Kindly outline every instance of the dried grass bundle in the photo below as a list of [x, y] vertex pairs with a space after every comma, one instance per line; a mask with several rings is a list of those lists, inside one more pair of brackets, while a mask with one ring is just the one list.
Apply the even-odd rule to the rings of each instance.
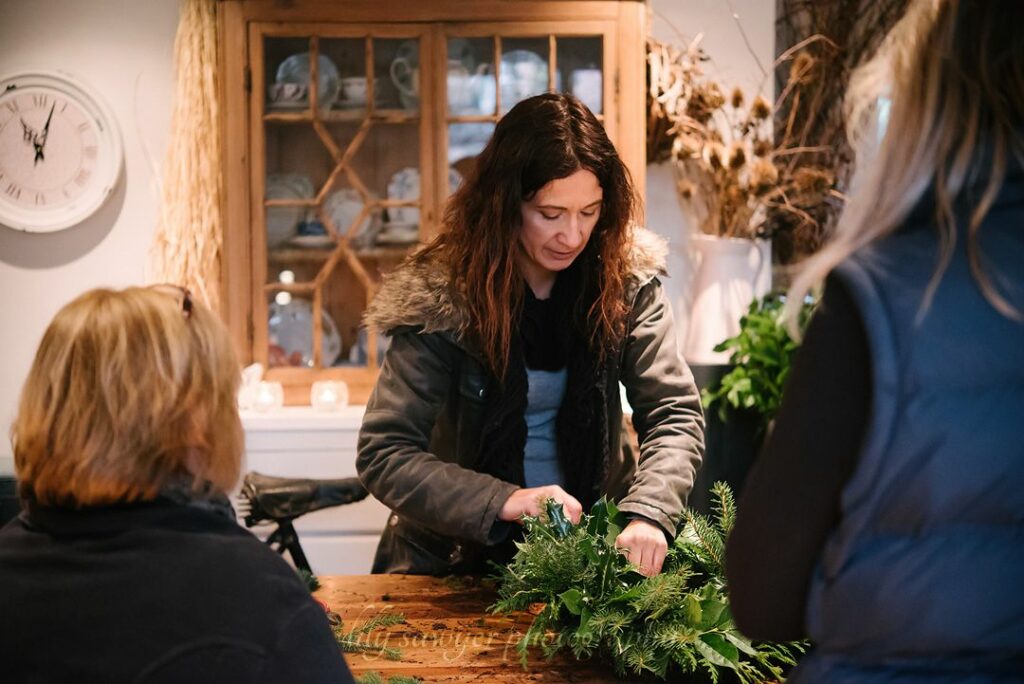
[[169, 282], [187, 286], [210, 307], [218, 308], [223, 228], [221, 209], [221, 146], [218, 116], [218, 92], [215, 0], [184, 0], [175, 41], [175, 90], [169, 146], [164, 165], [158, 225], [152, 252], [154, 279], [158, 282]]

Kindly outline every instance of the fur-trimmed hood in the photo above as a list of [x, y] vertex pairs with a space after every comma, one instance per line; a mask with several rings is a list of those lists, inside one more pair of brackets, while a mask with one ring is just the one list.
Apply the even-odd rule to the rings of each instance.
[[[420, 327], [426, 332], [450, 331], [460, 336], [468, 324], [468, 315], [452, 288], [444, 268], [438, 263], [409, 260], [384, 277], [379, 291], [364, 316], [365, 323], [385, 332], [404, 326]], [[665, 275], [668, 247], [665, 239], [646, 229], [634, 228], [630, 268], [633, 285], [632, 291], [660, 275]]]

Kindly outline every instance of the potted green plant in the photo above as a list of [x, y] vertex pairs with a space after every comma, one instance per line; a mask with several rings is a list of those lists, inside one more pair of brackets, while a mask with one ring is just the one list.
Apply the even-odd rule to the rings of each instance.
[[[779, 319], [786, 299], [783, 293], [773, 292], [750, 303], [746, 314], [741, 317], [737, 334], [720, 342], [714, 350], [729, 353], [729, 365], [722, 368], [722, 373], [703, 384], [702, 398], [706, 413], [706, 459], [697, 475], [689, 503], [697, 511], [708, 512], [710, 504], [706, 497], [712, 483], [722, 480], [738, 492], [778, 410], [794, 356], [799, 346]], [[815, 307], [814, 299], [804, 301], [797, 326], [803, 331]]]

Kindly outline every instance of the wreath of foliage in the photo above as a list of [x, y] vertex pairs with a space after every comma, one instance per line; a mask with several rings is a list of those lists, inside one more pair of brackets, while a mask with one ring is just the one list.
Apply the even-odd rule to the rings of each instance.
[[545, 517], [525, 517], [525, 536], [512, 563], [499, 569], [498, 586], [499, 599], [490, 610], [503, 613], [540, 608], [530, 627], [516, 645], [525, 668], [530, 647], [537, 646], [547, 658], [567, 649], [578, 659], [599, 658], [608, 661], [619, 675], [647, 673], [663, 679], [685, 673], [705, 673], [712, 683], [729, 670], [740, 683], [779, 680], [805, 648], [802, 643], [753, 643], [738, 632], [730, 613], [724, 570], [724, 544], [735, 519], [734, 496], [727, 485], [719, 481], [712, 489], [715, 498], [713, 519], [687, 511], [684, 528], [670, 546], [660, 575], [643, 577], [613, 543], [628, 521], [613, 503], [601, 498], [576, 526], [565, 518], [561, 505], [548, 500]]

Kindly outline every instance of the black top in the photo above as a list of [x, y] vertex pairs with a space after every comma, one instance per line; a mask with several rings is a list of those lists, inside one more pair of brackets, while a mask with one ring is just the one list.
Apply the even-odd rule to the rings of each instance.
[[79, 511], [32, 506], [0, 531], [0, 680], [14, 682], [353, 682], [323, 613], [289, 565], [237, 523], [208, 509], [160, 500], [150, 503], [87, 509]]
[[[738, 505], [738, 516], [727, 547], [727, 566], [731, 605], [739, 627], [751, 638], [782, 641], [805, 636], [804, 613], [812, 572], [829, 533], [839, 519], [841, 491], [854, 470], [867, 424], [871, 398], [871, 362], [866, 331], [851, 295], [838, 279], [829, 278], [822, 300], [806, 331], [804, 342], [795, 358], [775, 424], [763, 450], [746, 481]], [[778, 497], [777, 492], [799, 490], [798, 496]]]
[[524, 284], [525, 292], [519, 327], [526, 367], [533, 370], [556, 371], [566, 367], [573, 336], [573, 302], [577, 290], [573, 273], [559, 274], [548, 298], [541, 300], [537, 298], [528, 284]]

